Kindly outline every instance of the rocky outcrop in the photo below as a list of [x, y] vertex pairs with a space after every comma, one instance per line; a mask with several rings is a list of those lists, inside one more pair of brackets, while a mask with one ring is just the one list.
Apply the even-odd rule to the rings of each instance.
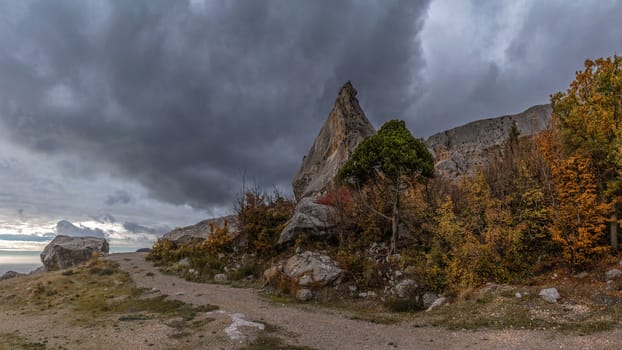
[[462, 126], [438, 133], [428, 138], [426, 144], [431, 151], [436, 161], [435, 167], [438, 174], [453, 178], [468, 174], [487, 164], [490, 159], [500, 156], [503, 144], [508, 140], [512, 126], [515, 122], [521, 137], [535, 135], [546, 128], [550, 121], [552, 110], [550, 104], [534, 106], [519, 114], [475, 121]]
[[292, 242], [301, 236], [324, 236], [336, 233], [336, 227], [334, 217], [335, 208], [329, 206], [316, 203], [314, 198], [307, 198], [302, 199], [296, 206], [293, 216], [287, 223], [280, 236], [279, 241], [280, 244]]
[[0, 281], [8, 279], [15, 278], [20, 276], [24, 276], [24, 274], [13, 271], [8, 271], [1, 276], [0, 277]]
[[293, 190], [297, 200], [322, 192], [332, 183], [340, 167], [344, 164], [361, 141], [375, 133], [375, 129], [369, 121], [360, 106], [356, 97], [357, 91], [349, 81], [341, 89], [332, 109], [308, 153], [304, 158], [302, 164], [293, 180]]
[[236, 217], [232, 215], [228, 216], [205, 220], [193, 225], [181, 228], [177, 228], [163, 235], [162, 239], [167, 239], [179, 245], [191, 245], [199, 243], [208, 238], [211, 233], [218, 227], [224, 227], [226, 222], [229, 232], [233, 233], [237, 232], [236, 223]]
[[44, 249], [40, 256], [43, 264], [46, 271], [50, 271], [68, 268], [87, 261], [97, 254], [103, 255], [107, 255], [109, 251], [109, 247], [108, 243], [105, 239], [96, 237], [72, 237], [60, 235], [54, 238]]
[[338, 267], [337, 263], [328, 256], [317, 252], [306, 251], [293, 256], [288, 259], [283, 267], [283, 273], [291, 279], [301, 286], [326, 286], [335, 282], [342, 274], [342, 270]]

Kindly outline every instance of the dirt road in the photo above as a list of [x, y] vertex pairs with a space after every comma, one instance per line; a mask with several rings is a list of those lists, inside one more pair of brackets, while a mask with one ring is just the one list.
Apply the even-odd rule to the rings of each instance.
[[[622, 332], [618, 330], [586, 336], [570, 335], [546, 331], [494, 330], [472, 331], [451, 331], [438, 327], [418, 327], [415, 322], [406, 321], [396, 325], [385, 325], [351, 319], [345, 316], [343, 312], [329, 309], [310, 307], [303, 308], [289, 304], [276, 304], [263, 300], [256, 290], [235, 288], [219, 285], [188, 282], [175, 276], [163, 275], [145, 259], [143, 254], [131, 253], [127, 254], [115, 254], [108, 258], [119, 263], [121, 268], [129, 273], [138, 287], [153, 288], [181, 301], [197, 305], [210, 304], [219, 306], [221, 311], [212, 315], [220, 320], [210, 325], [212, 327], [219, 325], [223, 329], [211, 329], [210, 333], [222, 339], [228, 338], [227, 329], [231, 331], [231, 314], [242, 313], [244, 320], [263, 322], [276, 326], [283, 331], [285, 341], [293, 345], [304, 345], [319, 349], [476, 349], [617, 349], [622, 342]], [[237, 329], [242, 335], [259, 331], [252, 326]], [[241, 340], [229, 338], [230, 342], [226, 347], [236, 347]]]

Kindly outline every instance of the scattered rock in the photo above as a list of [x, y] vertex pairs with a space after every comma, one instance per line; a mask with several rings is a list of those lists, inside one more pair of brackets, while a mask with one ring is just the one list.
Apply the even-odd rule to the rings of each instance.
[[338, 266], [329, 256], [316, 252], [307, 251], [300, 254], [296, 254], [287, 260], [283, 268], [283, 273], [295, 281], [302, 286], [312, 285], [325, 286], [334, 282], [342, 275], [342, 271]]
[[7, 271], [7, 272], [3, 274], [0, 278], [0, 281], [3, 280], [9, 279], [21, 276], [25, 275], [24, 274], [13, 271]]
[[516, 292], [515, 295], [515, 296], [517, 299], [521, 299], [522, 298], [522, 294], [520, 292]]
[[622, 276], [622, 271], [618, 269], [611, 269], [606, 272], [605, 277], [607, 281], [616, 279]]
[[593, 301], [597, 304], [608, 306], [611, 306], [618, 305], [622, 304], [622, 298], [620, 298], [616, 296], [609, 295], [601, 292], [597, 292], [596, 294], [592, 296], [592, 301]]
[[336, 234], [336, 227], [334, 219], [335, 209], [329, 206], [317, 203], [315, 198], [308, 197], [300, 200], [295, 209], [291, 219], [287, 222], [285, 227], [281, 233], [278, 242], [281, 244], [295, 241], [299, 236], [324, 236]]
[[217, 282], [226, 282], [227, 280], [227, 276], [224, 274], [218, 274], [214, 275], [214, 281]]
[[423, 296], [423, 308], [429, 308], [439, 297], [437, 294], [430, 292], [426, 292]]
[[539, 294], [540, 297], [544, 300], [550, 303], [557, 303], [557, 302], [561, 297], [559, 293], [556, 288], [545, 288], [547, 289], [542, 289]]
[[306, 302], [312, 299], [313, 298], [313, 294], [311, 290], [309, 289], [303, 288], [305, 289], [299, 289], [296, 294], [296, 299], [303, 302]]
[[338, 170], [348, 159], [358, 145], [366, 138], [375, 134], [375, 130], [363, 112], [356, 97], [357, 91], [348, 80], [341, 88], [330, 113], [307, 155], [303, 158], [303, 162], [293, 180], [293, 190], [297, 200], [320, 193], [328, 188], [333, 182]]
[[234, 313], [230, 314], [225, 311], [221, 310], [217, 310], [206, 313], [209, 315], [213, 315], [220, 314], [229, 315], [231, 318], [232, 324], [225, 328], [225, 332], [231, 340], [236, 341], [243, 341], [247, 337], [241, 332], [240, 328], [245, 327], [251, 328], [255, 328], [261, 331], [265, 330], [265, 325], [261, 323], [249, 321], [245, 319], [245, 315], [238, 313]]
[[438, 297], [426, 310], [426, 312], [428, 312], [434, 309], [443, 305], [447, 302], [448, 299], [445, 297]]
[[586, 272], [584, 271], [579, 273], [575, 275], [573, 276], [578, 279], [582, 279], [588, 277], [589, 274]]
[[404, 279], [396, 285], [393, 289], [393, 294], [394, 294], [401, 298], [405, 298], [409, 296], [410, 296], [414, 289], [418, 287], [415, 281], [410, 279]]
[[40, 256], [46, 271], [50, 271], [68, 268], [87, 261], [97, 254], [103, 255], [107, 255], [109, 251], [109, 246], [107, 241], [103, 238], [91, 237], [73, 237], [58, 235], [46, 246]]

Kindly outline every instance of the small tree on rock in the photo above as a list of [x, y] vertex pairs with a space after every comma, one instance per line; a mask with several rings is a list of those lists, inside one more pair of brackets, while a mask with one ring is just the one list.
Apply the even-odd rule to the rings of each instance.
[[423, 142], [413, 137], [406, 127], [405, 122], [400, 120], [391, 120], [383, 125], [378, 133], [364, 140], [355, 150], [350, 158], [339, 171], [338, 176], [341, 180], [345, 180], [348, 184], [358, 188], [373, 183], [382, 187], [390, 197], [392, 212], [389, 216], [370, 207], [372, 211], [391, 221], [392, 227], [391, 249], [393, 254], [397, 252], [397, 243], [399, 238], [400, 194], [414, 181], [422, 182], [434, 175], [434, 162], [432, 156]]

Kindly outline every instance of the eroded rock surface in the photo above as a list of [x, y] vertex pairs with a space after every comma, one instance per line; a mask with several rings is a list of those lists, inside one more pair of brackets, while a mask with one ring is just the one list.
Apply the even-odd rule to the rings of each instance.
[[40, 256], [46, 271], [50, 271], [68, 268], [87, 261], [92, 258], [95, 254], [107, 255], [109, 251], [109, 247], [108, 243], [105, 239], [96, 237], [72, 237], [61, 235], [54, 238], [44, 249]]
[[329, 206], [316, 203], [315, 198], [306, 197], [302, 199], [295, 208], [292, 218], [288, 221], [279, 238], [279, 243], [281, 244], [295, 241], [298, 237], [303, 236], [307, 237], [312, 236], [323, 236], [335, 234], [336, 227], [334, 217], [335, 209]]
[[288, 259], [283, 268], [283, 273], [287, 276], [295, 281], [298, 285], [305, 286], [324, 286], [329, 285], [336, 281], [342, 274], [342, 270], [338, 266], [329, 256], [316, 252], [307, 251], [302, 253], [294, 255]]
[[452, 179], [472, 172], [485, 165], [492, 159], [499, 156], [503, 145], [509, 138], [512, 126], [515, 122], [520, 133], [519, 137], [532, 136], [544, 130], [550, 122], [552, 110], [550, 105], [538, 105], [530, 108], [522, 113], [475, 121], [462, 126], [444, 131], [431, 136], [427, 139], [426, 144], [433, 154], [436, 163], [435, 167], [438, 173]]
[[361, 141], [375, 133], [375, 129], [363, 112], [356, 97], [357, 91], [349, 81], [341, 89], [332, 109], [308, 153], [304, 158], [302, 164], [293, 180], [293, 190], [297, 200], [320, 193], [331, 185], [340, 167], [344, 164]]

